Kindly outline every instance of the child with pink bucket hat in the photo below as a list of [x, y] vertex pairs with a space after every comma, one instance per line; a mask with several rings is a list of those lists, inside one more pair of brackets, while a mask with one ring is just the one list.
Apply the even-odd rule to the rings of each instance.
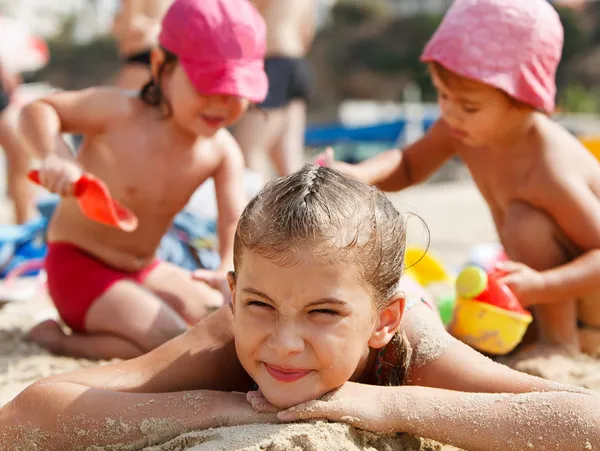
[[[263, 101], [267, 93], [267, 80], [263, 65], [266, 43], [266, 28], [262, 17], [248, 0], [175, 0], [164, 17], [157, 47], [151, 53], [151, 78], [139, 92], [132, 93], [114, 88], [94, 88], [73, 92], [60, 92], [30, 104], [22, 113], [22, 133], [32, 152], [41, 162], [39, 180], [45, 188], [62, 196], [48, 231], [49, 248], [46, 263], [49, 293], [62, 320], [71, 330], [67, 335], [56, 321], [45, 321], [30, 331], [28, 338], [55, 353], [97, 359], [130, 358], [144, 354], [180, 334], [225, 302], [229, 293], [217, 288], [233, 265], [233, 241], [237, 221], [246, 201], [243, 183], [243, 158], [238, 145], [226, 129], [242, 117], [251, 104]], [[155, 258], [156, 250], [176, 215], [186, 204], [196, 189], [209, 178], [214, 178], [218, 205], [218, 232], [221, 267], [201, 280], [184, 270]], [[85, 173], [90, 173], [104, 182], [114, 198], [137, 216], [139, 226], [133, 231], [124, 231], [88, 219], [82, 212], [74, 195], [77, 183]], [[75, 158], [61, 137], [65, 131], [85, 135], [84, 143]]]
[[387, 191], [397, 191], [423, 181], [452, 157], [459, 156], [469, 169], [477, 186], [488, 205], [501, 242], [510, 260], [498, 265], [504, 275], [501, 280], [509, 286], [524, 306], [533, 310], [538, 344], [552, 353], [584, 351], [594, 354], [600, 353], [600, 297], [594, 295], [600, 291], [600, 165], [579, 141], [549, 117], [554, 112], [556, 91], [555, 76], [563, 45], [563, 30], [557, 13], [547, 0], [455, 0], [422, 54], [422, 61], [427, 63], [438, 94], [441, 117], [422, 139], [402, 150], [392, 149], [355, 166], [335, 161], [331, 149], [320, 157], [321, 161], [351, 176]]

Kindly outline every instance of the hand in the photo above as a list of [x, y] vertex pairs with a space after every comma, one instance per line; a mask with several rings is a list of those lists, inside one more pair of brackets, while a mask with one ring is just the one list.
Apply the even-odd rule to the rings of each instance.
[[[388, 387], [367, 385], [348, 382], [341, 387], [325, 395], [321, 399], [307, 402], [277, 413], [277, 418], [282, 421], [289, 422], [313, 419], [325, 419], [338, 422], [344, 422], [361, 429], [377, 432], [393, 432], [396, 428], [394, 422], [394, 412], [389, 410], [390, 407], [394, 408], [392, 394]], [[278, 409], [269, 403], [260, 392], [248, 392], [247, 399], [255, 410], [266, 413], [273, 413]]]
[[223, 304], [227, 304], [231, 302], [231, 292], [228, 281], [226, 272], [213, 270], [199, 269], [192, 272], [192, 278], [203, 282], [212, 288], [220, 292], [223, 296]]
[[500, 276], [498, 280], [508, 286], [515, 295], [523, 307], [527, 308], [533, 305], [539, 304], [544, 302], [545, 286], [543, 275], [539, 272], [522, 263], [511, 261], [498, 262], [496, 267], [500, 272]]
[[254, 409], [246, 399], [246, 394], [235, 392], [216, 392], [214, 398], [217, 423], [222, 426], [232, 426], [248, 424], [264, 423], [280, 423], [275, 413], [269, 412], [259, 412]]
[[314, 161], [314, 164], [321, 166], [329, 167], [340, 172], [348, 177], [356, 179], [362, 181], [360, 172], [358, 166], [349, 164], [344, 162], [335, 160], [334, 151], [330, 146], [325, 151], [316, 157]]
[[73, 161], [57, 156], [53, 155], [44, 159], [39, 173], [40, 180], [40, 184], [49, 191], [64, 196], [70, 196], [74, 195], [75, 187], [76, 182], [80, 179], [83, 173], [82, 169]]

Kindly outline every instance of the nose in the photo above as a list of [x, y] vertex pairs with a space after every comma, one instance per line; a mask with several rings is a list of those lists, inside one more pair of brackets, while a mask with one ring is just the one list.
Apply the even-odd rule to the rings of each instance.
[[439, 104], [442, 115], [448, 124], [452, 127], [457, 127], [460, 123], [460, 117], [457, 113], [457, 106], [452, 101], [448, 100], [440, 100]]
[[217, 105], [217, 106], [221, 106], [228, 107], [233, 105], [240, 100], [238, 97], [229, 95], [221, 94], [217, 95], [210, 96], [211, 103], [213, 103]]
[[294, 324], [290, 321], [282, 321], [278, 320], [276, 325], [269, 337], [267, 344], [268, 348], [275, 352], [280, 356], [284, 357], [290, 354], [294, 354], [302, 352], [305, 348], [305, 344], [304, 340]]

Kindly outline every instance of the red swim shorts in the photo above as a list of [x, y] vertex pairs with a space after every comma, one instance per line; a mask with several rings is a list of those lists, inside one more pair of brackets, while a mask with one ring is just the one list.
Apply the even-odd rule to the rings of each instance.
[[142, 284], [149, 274], [160, 262], [156, 260], [146, 267], [136, 272], [126, 272], [115, 269], [71, 243], [63, 242], [53, 242], [48, 244], [48, 253], [44, 263], [47, 274], [48, 291], [59, 314], [63, 321], [75, 332], [85, 332], [85, 317], [91, 305], [116, 282], [123, 280], [130, 280]]

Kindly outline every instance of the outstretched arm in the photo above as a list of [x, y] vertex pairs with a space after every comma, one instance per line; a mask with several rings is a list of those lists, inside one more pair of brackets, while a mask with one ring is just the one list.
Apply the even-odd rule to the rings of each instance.
[[0, 443], [10, 444], [16, 449], [55, 449], [68, 450], [83, 449], [93, 445], [99, 446], [120, 445], [125, 449], [140, 449], [165, 442], [184, 432], [222, 426], [254, 423], [277, 422], [274, 414], [257, 414], [247, 402], [245, 393], [219, 392], [206, 390], [171, 393], [122, 393], [96, 389], [72, 383], [63, 382], [47, 385], [35, 384], [21, 396], [0, 411]]
[[333, 162], [330, 166], [349, 176], [355, 178], [367, 184], [376, 186], [383, 191], [391, 192], [400, 190], [424, 181], [455, 154], [454, 141], [444, 120], [438, 120], [427, 133], [424, 137], [404, 149], [391, 149], [356, 165], [351, 165], [341, 162]]
[[[600, 446], [600, 396], [580, 388], [567, 386], [518, 372], [494, 362], [450, 336], [444, 329], [439, 317], [425, 305], [418, 305], [408, 311], [401, 322], [413, 349], [413, 361], [410, 371], [410, 385], [402, 387], [386, 387], [349, 383], [320, 401], [315, 401], [301, 405], [279, 414], [279, 418], [285, 421], [313, 418], [325, 418], [335, 421], [344, 421], [367, 430], [404, 432], [433, 439], [469, 450], [491, 450], [556, 449], [567, 450], [594, 449]], [[259, 411], [263, 401], [253, 393], [248, 397]]]
[[[73, 439], [72, 431], [83, 430], [93, 441], [104, 435], [107, 445], [111, 440], [143, 440], [143, 418], [157, 418], [174, 421], [176, 434], [183, 429], [208, 427], [215, 424], [212, 416], [226, 420], [230, 408], [244, 407], [237, 397], [230, 394], [218, 395], [208, 392], [198, 392], [193, 390], [247, 391], [253, 383], [237, 359], [233, 339], [233, 317], [231, 306], [226, 306], [208, 317], [187, 332], [139, 358], [91, 369], [87, 369], [43, 379], [25, 390], [0, 411], [0, 443], [18, 443], [31, 437], [30, 430], [37, 428], [48, 433], [35, 436], [40, 444], [37, 449], [61, 449]], [[110, 436], [108, 427], [117, 419], [122, 419], [132, 430], [116, 431], [114, 438]], [[70, 434], [67, 441], [64, 433]]]
[[[313, 401], [279, 413], [278, 417], [284, 421], [317, 418], [346, 422], [362, 429], [383, 432], [401, 432], [431, 439], [472, 451], [490, 451], [501, 450], [520, 451], [530, 449], [555, 449], [563, 451], [593, 449], [600, 447], [600, 412], [597, 408], [600, 397], [593, 393], [551, 392], [538, 392], [523, 394], [468, 393], [457, 391], [415, 386], [395, 387], [383, 387], [348, 383], [325, 400]], [[262, 410], [257, 393], [249, 393], [248, 398], [257, 410]]]
[[214, 177], [218, 211], [218, 227], [219, 249], [221, 260], [220, 270], [224, 273], [233, 270], [233, 245], [235, 232], [239, 218], [246, 203], [246, 196], [244, 188], [244, 165], [242, 153], [236, 141], [227, 130], [221, 130], [218, 141], [222, 155], [222, 161], [217, 172]]

